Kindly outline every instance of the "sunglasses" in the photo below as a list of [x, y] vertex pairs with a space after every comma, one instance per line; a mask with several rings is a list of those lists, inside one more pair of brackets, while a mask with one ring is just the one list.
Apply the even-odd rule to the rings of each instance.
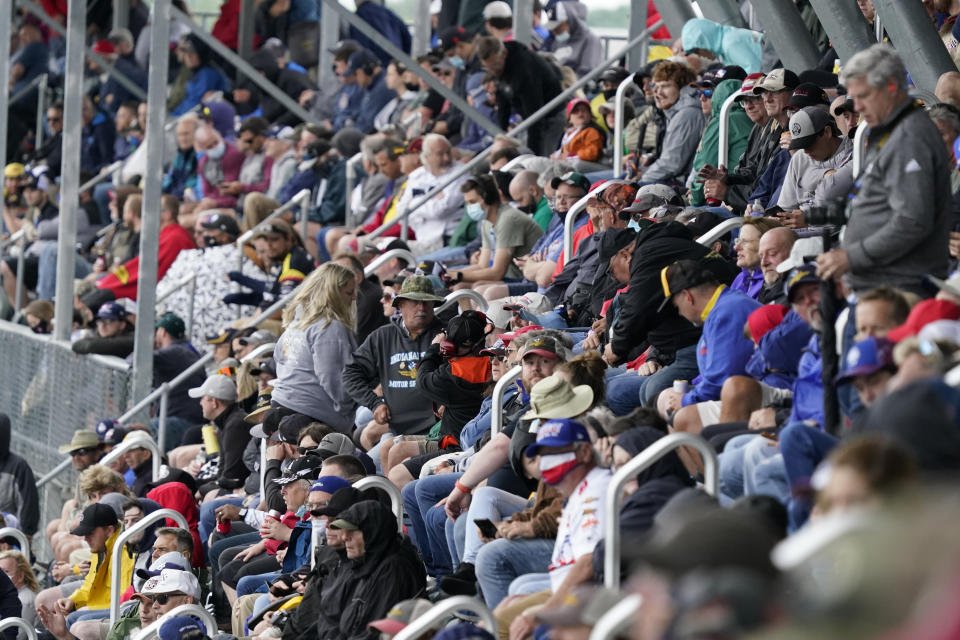
[[387, 302], [391, 302], [395, 299], [395, 294], [391, 293], [385, 293], [381, 296], [381, 300]]
[[507, 359], [505, 355], [491, 355], [490, 358], [498, 362], [503, 362]]
[[699, 91], [700, 96], [706, 99], [708, 99], [712, 98], [713, 90], [713, 89], [708, 88], [704, 88]]
[[313, 451], [317, 448], [316, 446], [310, 447], [297, 446], [297, 450], [298, 452], [301, 456]]
[[154, 596], [152, 595], [141, 594], [148, 599], [152, 603], [158, 604], [162, 606], [167, 604], [171, 598], [185, 595], [181, 593], [169, 593], [167, 594], [159, 594]]
[[91, 448], [80, 448], [70, 452], [71, 457], [82, 456], [87, 455], [95, 450]]

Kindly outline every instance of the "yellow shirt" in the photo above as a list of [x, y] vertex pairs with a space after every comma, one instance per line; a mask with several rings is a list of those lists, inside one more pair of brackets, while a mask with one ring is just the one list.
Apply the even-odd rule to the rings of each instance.
[[[78, 609], [85, 606], [91, 610], [104, 609], [109, 609], [110, 605], [111, 580], [110, 567], [113, 548], [121, 530], [119, 526], [112, 536], [106, 541], [106, 550], [102, 567], [100, 563], [100, 554], [92, 554], [90, 569], [80, 588], [70, 596]], [[132, 579], [135, 560], [131, 555], [125, 551], [121, 553], [121, 593], [132, 583]]]

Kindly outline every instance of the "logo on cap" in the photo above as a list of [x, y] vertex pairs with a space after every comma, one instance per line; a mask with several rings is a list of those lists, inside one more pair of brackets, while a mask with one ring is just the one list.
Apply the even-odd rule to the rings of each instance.
[[802, 128], [799, 122], [794, 122], [791, 128], [791, 132], [794, 136], [798, 136], [802, 133]]

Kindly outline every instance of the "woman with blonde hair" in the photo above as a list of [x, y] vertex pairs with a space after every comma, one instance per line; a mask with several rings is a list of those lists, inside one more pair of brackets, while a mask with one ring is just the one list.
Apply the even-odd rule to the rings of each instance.
[[[0, 569], [8, 576], [18, 592], [18, 597], [22, 606], [22, 617], [30, 626], [35, 626], [36, 620], [35, 599], [39, 589], [39, 584], [26, 557], [20, 551], [12, 550], [0, 551]], [[25, 637], [21, 631], [19, 638]]]
[[277, 375], [271, 401], [285, 410], [306, 415], [331, 426], [340, 432], [349, 433], [352, 427], [356, 405], [343, 386], [341, 371], [357, 346], [355, 337], [358, 278], [353, 271], [339, 264], [328, 262], [309, 274], [282, 315], [284, 332], [277, 344], [274, 354]]

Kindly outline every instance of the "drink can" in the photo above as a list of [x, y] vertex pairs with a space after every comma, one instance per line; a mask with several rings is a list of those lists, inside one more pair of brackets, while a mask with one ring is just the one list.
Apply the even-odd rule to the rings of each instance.
[[227, 519], [218, 519], [216, 528], [219, 533], [226, 534], [230, 532], [232, 524], [231, 520]]
[[217, 433], [217, 427], [211, 423], [202, 427], [202, 437], [205, 450], [208, 455], [213, 455], [218, 454], [220, 450]]
[[268, 512], [267, 517], [269, 517], [275, 519], [275, 520], [280, 521], [282, 515], [280, 511], [273, 509]]
[[689, 381], [685, 380], [673, 380], [673, 391], [680, 394], [685, 394], [689, 389]]

